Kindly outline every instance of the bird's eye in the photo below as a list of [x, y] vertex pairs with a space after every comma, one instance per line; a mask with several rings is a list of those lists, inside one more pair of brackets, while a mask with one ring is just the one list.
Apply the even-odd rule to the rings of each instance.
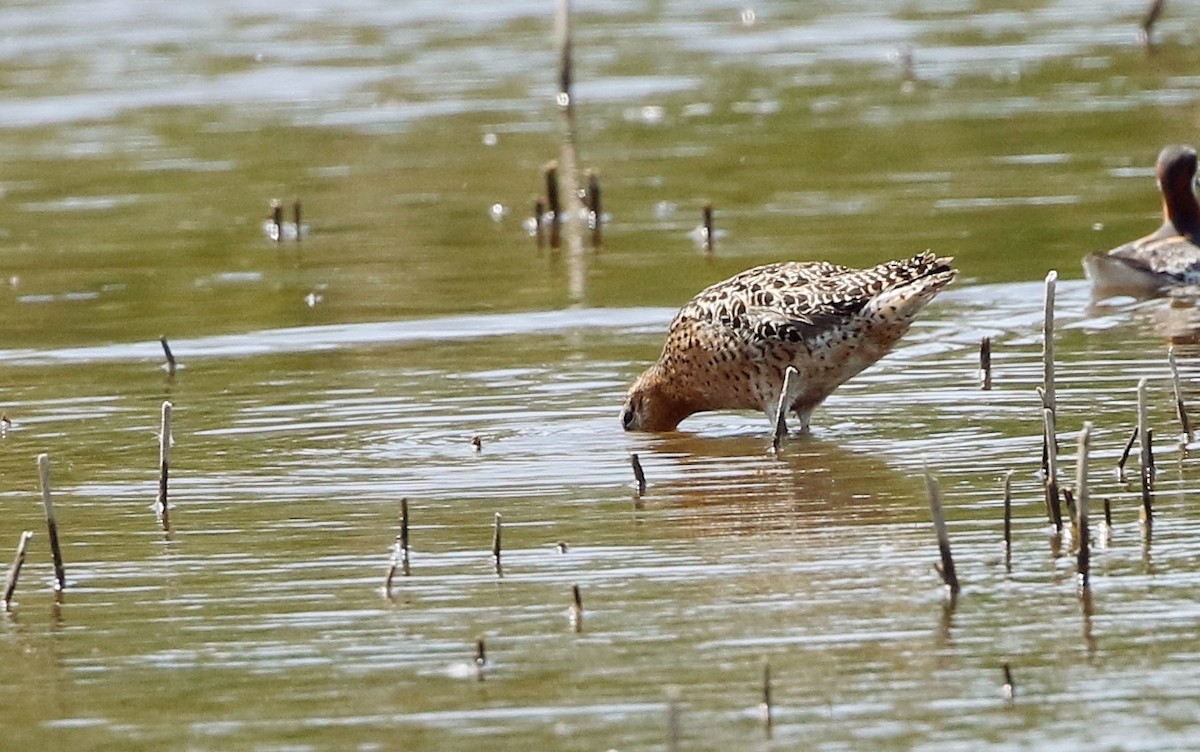
[[630, 407], [627, 407], [623, 410], [621, 418], [623, 427], [626, 430], [631, 430], [635, 421], [636, 417], [634, 410]]

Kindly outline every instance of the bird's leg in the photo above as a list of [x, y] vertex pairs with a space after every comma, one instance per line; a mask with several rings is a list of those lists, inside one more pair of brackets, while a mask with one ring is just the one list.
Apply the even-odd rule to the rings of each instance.
[[797, 405], [793, 409], [800, 422], [800, 434], [807, 434], [811, 432], [810, 425], [810, 419], [813, 411], [813, 407], [804, 407]]

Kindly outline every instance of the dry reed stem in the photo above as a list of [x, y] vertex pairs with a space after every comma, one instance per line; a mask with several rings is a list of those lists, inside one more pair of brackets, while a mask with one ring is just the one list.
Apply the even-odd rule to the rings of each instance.
[[1187, 411], [1185, 406], [1175, 354], [1173, 346], [1168, 349], [1168, 362], [1171, 374], [1177, 416], [1180, 421], [1185, 447], [1192, 442], [1193, 436]]
[[1078, 509], [1078, 547], [1077, 568], [1079, 583], [1082, 588], [1088, 588], [1090, 584], [1090, 551], [1088, 521], [1089, 505], [1088, 471], [1091, 435], [1093, 423], [1089, 421], [1084, 423], [1078, 437], [1075, 486], [1076, 502]]
[[498, 572], [500, 571], [501, 562], [502, 522], [502, 514], [497, 512], [495, 514], [492, 547], [492, 553], [495, 565]]
[[1043, 469], [1046, 474], [1047, 504], [1047, 512], [1057, 531], [1061, 533], [1061, 511], [1058, 507], [1056, 464], [1055, 460], [1057, 452], [1055, 363], [1054, 352], [1055, 305], [1057, 272], [1052, 270], [1045, 277], [1043, 335], [1043, 382], [1038, 392], [1042, 401], [1044, 423], [1043, 450]]
[[647, 485], [646, 477], [643, 470], [639, 457], [637, 453], [631, 453], [631, 462], [632, 468], [637, 484], [637, 496], [640, 497], [645, 493]]
[[760, 706], [761, 715], [768, 738], [771, 737], [773, 730], [773, 708], [772, 685], [771, 666], [768, 658], [763, 658], [762, 685], [762, 700]]
[[1125, 468], [1133, 446], [1140, 434], [1139, 426], [1135, 425], [1124, 448], [1123, 452], [1117, 466], [1117, 474], [1118, 482], [1125, 483], [1127, 479]]
[[1070, 519], [1070, 534], [1072, 542], [1077, 541], [1079, 530], [1078, 524], [1077, 508], [1074, 493], [1070, 487], [1062, 489], [1062, 504], [1067, 508]]
[[409, 514], [408, 498], [401, 498], [401, 505], [400, 532], [397, 540], [398, 552], [400, 556], [400, 560], [403, 576], [410, 576], [410, 571]]
[[556, 99], [560, 107], [569, 112], [574, 108], [571, 94], [573, 78], [573, 46], [571, 26], [571, 15], [570, 0], [558, 0], [555, 9], [555, 42], [558, 61], [558, 69], [559, 89]]
[[283, 236], [282, 226], [283, 224], [283, 211], [281, 202], [277, 199], [273, 199], [270, 205], [271, 209], [272, 229], [272, 239], [277, 242], [282, 242]]
[[551, 162], [545, 168], [545, 176], [550, 227], [549, 245], [551, 249], [558, 250], [561, 245], [561, 232], [562, 214], [560, 200], [557, 162]]
[[1152, 51], [1154, 45], [1153, 38], [1153, 30], [1156, 23], [1161, 14], [1165, 0], [1152, 0], [1148, 9], [1142, 20], [1140, 26], [1142, 34], [1142, 40], [1148, 51]]
[[544, 248], [546, 240], [543, 225], [543, 218], [546, 211], [546, 206], [544, 201], [540, 197], [535, 201], [534, 208], [534, 225], [536, 242], [536, 246], [539, 250]]
[[21, 535], [14, 560], [8, 572], [2, 600], [5, 611], [9, 610], [12, 598], [16, 588], [20, 572], [23, 566], [26, 556], [28, 544], [33, 535], [32, 531], [24, 531]]
[[1043, 406], [1056, 413], [1055, 365], [1054, 358], [1055, 349], [1054, 342], [1056, 281], [1058, 276], [1056, 271], [1050, 271], [1045, 278], [1045, 289], [1043, 335]]
[[583, 607], [581, 593], [578, 584], [572, 584], [572, 602], [570, 608], [570, 618], [575, 632], [581, 632], [583, 623]]
[[703, 235], [705, 251], [710, 254], [714, 252], [714, 236], [715, 232], [714, 227], [713, 206], [710, 201], [704, 205], [702, 214], [703, 218]]
[[981, 389], [987, 391], [992, 389], [991, 341], [991, 337], [983, 337], [981, 341], [980, 350], [980, 367]]
[[1153, 465], [1151, 443], [1147, 414], [1147, 391], [1148, 378], [1139, 379], [1137, 390], [1138, 430], [1140, 441], [1140, 454], [1139, 471], [1142, 501], [1141, 521], [1148, 527], [1152, 524], [1153, 516], [1151, 491], [1153, 486]]
[[391, 559], [385, 575], [384, 586], [385, 597], [391, 600], [393, 593], [393, 582], [395, 574], [399, 566], [399, 543], [393, 545], [393, 550]]
[[169, 377], [175, 377], [177, 369], [177, 363], [167, 339], [165, 335], [161, 335], [159, 340], [163, 350], [168, 370]]
[[1012, 481], [1015, 471], [1009, 469], [1005, 474], [1003, 486], [1003, 526], [1004, 540], [1006, 552], [1011, 552], [1011, 524], [1012, 502]]
[[48, 531], [48, 536], [53, 557], [55, 578], [55, 591], [61, 591], [65, 590], [65, 573], [62, 555], [58, 537], [58, 531], [55, 513], [51, 496], [49, 455], [44, 453], [37, 456], [37, 463], [43, 504]]
[[170, 530], [169, 516], [168, 486], [170, 459], [170, 454], [172, 443], [172, 432], [171, 425], [173, 406], [171, 402], [164, 401], [161, 408], [160, 431], [159, 484], [155, 507], [163, 529]]
[[926, 468], [924, 472], [932, 517], [937, 536], [941, 560], [940, 572], [952, 598], [958, 594], [960, 587], [951, 553], [948, 533], [943, 511], [939, 485], [937, 480]]
[[1044, 467], [1045, 473], [1044, 485], [1046, 506], [1048, 518], [1057, 533], [1061, 534], [1063, 524], [1062, 520], [1061, 503], [1058, 483], [1056, 447], [1056, 441], [1053, 410], [1043, 407], [1044, 427], [1043, 447], [1045, 463]]
[[598, 174], [593, 170], [588, 170], [587, 175], [588, 224], [591, 231], [591, 241], [593, 248], [599, 248], [602, 243], [602, 212], [601, 189]]
[[481, 635], [476, 641], [476, 649], [474, 659], [474, 664], [477, 680], [483, 681], [485, 668], [487, 662], [485, 640]]

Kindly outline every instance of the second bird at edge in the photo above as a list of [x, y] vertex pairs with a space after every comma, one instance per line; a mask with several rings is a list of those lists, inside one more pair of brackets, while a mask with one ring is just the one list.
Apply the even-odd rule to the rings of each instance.
[[1189, 146], [1171, 145], [1162, 149], [1158, 157], [1156, 169], [1157, 182], [1162, 195], [1163, 224], [1152, 233], [1103, 253], [1091, 253], [1083, 259], [1084, 270], [1097, 295], [1130, 294], [1141, 298], [1160, 295], [1185, 286], [1200, 286], [1200, 207], [1193, 187], [1197, 169], [1197, 152]]

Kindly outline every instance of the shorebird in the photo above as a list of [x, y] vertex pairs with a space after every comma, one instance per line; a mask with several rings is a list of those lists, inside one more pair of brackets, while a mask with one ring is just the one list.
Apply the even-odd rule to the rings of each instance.
[[1197, 153], [1191, 146], [1166, 146], [1159, 154], [1156, 171], [1163, 202], [1163, 224], [1153, 233], [1118, 247], [1106, 253], [1091, 253], [1082, 260], [1085, 273], [1096, 292], [1101, 294], [1128, 293], [1140, 296], [1150, 296], [1169, 291], [1172, 287], [1200, 285], [1200, 206], [1193, 188], [1197, 167]]
[[[807, 432], [812, 411], [840, 385], [884, 356], [909, 328], [917, 313], [957, 275], [947, 259], [927, 251], [910, 259], [890, 261], [862, 271], [827, 262], [783, 262], [753, 268], [704, 289], [678, 312], [671, 324], [661, 357], [630, 386], [621, 417], [624, 429], [657, 432], [675, 430], [682, 420], [697, 412], [724, 409], [758, 409], [774, 421], [779, 402], [785, 398]], [[788, 365], [799, 371], [788, 396], [781, 394]]]

